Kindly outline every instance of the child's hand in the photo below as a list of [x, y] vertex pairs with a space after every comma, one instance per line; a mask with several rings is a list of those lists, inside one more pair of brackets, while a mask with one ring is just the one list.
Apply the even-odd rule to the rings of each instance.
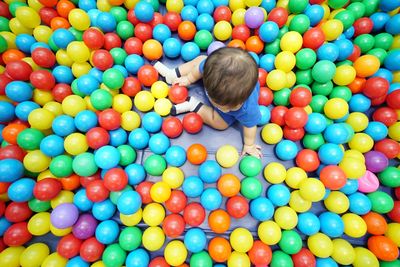
[[251, 145], [248, 145], [244, 144], [243, 147], [242, 152], [242, 156], [246, 154], [257, 157], [257, 158], [261, 158], [262, 156], [261, 148], [260, 146], [255, 144]]
[[185, 86], [185, 87], [190, 85], [191, 83], [191, 82], [188, 77], [189, 76], [181, 76], [183, 77], [176, 78], [173, 82], [173, 84], [178, 84], [180, 86]]

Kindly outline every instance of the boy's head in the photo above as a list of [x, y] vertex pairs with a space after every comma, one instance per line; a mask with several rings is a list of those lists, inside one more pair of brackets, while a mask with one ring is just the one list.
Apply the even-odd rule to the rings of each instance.
[[203, 77], [203, 82], [210, 99], [216, 104], [233, 108], [244, 103], [248, 98], [252, 92], [258, 80], [258, 68], [256, 62], [248, 52], [238, 48], [224, 47], [213, 52], [207, 59], [204, 66]]

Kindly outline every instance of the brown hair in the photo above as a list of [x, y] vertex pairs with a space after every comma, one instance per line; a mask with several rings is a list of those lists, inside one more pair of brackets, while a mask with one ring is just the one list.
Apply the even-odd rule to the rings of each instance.
[[203, 82], [208, 95], [212, 101], [219, 105], [228, 106], [233, 107], [243, 103], [251, 94], [258, 80], [258, 68], [256, 62], [249, 53], [239, 48], [228, 47], [224, 47], [213, 52], [206, 60], [203, 73]]

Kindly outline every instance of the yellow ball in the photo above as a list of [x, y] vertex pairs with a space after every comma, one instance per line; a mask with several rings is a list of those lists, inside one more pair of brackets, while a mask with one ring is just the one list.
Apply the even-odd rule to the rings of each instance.
[[47, 130], [51, 128], [52, 127], [52, 123], [55, 117], [53, 113], [48, 110], [43, 108], [39, 108], [32, 111], [30, 113], [28, 117], [28, 121], [32, 128], [34, 128], [40, 130]]
[[278, 69], [279, 69], [285, 72], [287, 72], [291, 71], [294, 67], [296, 63], [296, 58], [294, 54], [292, 52], [288, 51], [282, 51], [276, 55], [274, 63], [277, 70]]
[[22, 34], [27, 34], [32, 35], [33, 31], [31, 28], [26, 27], [16, 18], [12, 18], [9, 22], [9, 27], [12, 32], [17, 35]]
[[245, 4], [244, 0], [230, 0], [229, 3], [229, 7], [233, 12], [239, 9], [244, 9], [246, 8], [246, 4]]
[[163, 172], [162, 177], [162, 181], [166, 183], [170, 188], [175, 189], [181, 186], [184, 180], [184, 174], [182, 170], [176, 167], [169, 167]]
[[51, 206], [53, 209], [59, 205], [65, 203], [73, 203], [74, 193], [71, 191], [62, 190], [57, 196], [50, 201]]
[[308, 200], [313, 202], [317, 202], [323, 199], [325, 195], [325, 187], [323, 183], [319, 180], [314, 178], [309, 178], [304, 180], [299, 184], [300, 194], [305, 200]]
[[308, 238], [307, 243], [309, 249], [315, 256], [323, 258], [326, 258], [332, 255], [333, 251], [333, 244], [330, 238], [326, 235], [321, 233], [316, 233], [318, 234], [313, 235]]
[[72, 59], [70, 58], [65, 50], [61, 49], [59, 49], [56, 53], [56, 59], [58, 64], [70, 67], [74, 63]]
[[7, 46], [9, 49], [13, 49], [17, 48], [15, 40], [16, 40], [16, 35], [14, 33], [5, 31], [1, 31], [0, 34], [6, 41], [7, 42]]
[[166, 98], [168, 95], [169, 89], [168, 84], [162, 81], [157, 81], [151, 85], [151, 89], [150, 90], [153, 96], [158, 99], [159, 98]]
[[389, 223], [388, 226], [386, 233], [385, 231], [385, 236], [389, 238], [399, 247], [400, 247], [400, 223]]
[[351, 158], [356, 159], [364, 163], [365, 163], [365, 159], [364, 155], [360, 152], [356, 150], [350, 149], [349, 149], [345, 151], [344, 154], [343, 158]]
[[259, 6], [262, 2], [262, 0], [246, 0], [244, 1], [246, 5], [247, 6], [249, 7], [254, 6]]
[[184, 6], [184, 2], [181, 0], [167, 0], [166, 3], [166, 5], [167, 11], [171, 12], [175, 12], [180, 13], [182, 9]]
[[360, 160], [351, 158], [343, 158], [341, 162], [339, 163], [339, 167], [345, 172], [346, 176], [350, 179], [357, 179], [361, 177], [365, 174], [366, 170], [366, 166], [364, 162]]
[[155, 100], [152, 94], [148, 91], [139, 91], [134, 98], [134, 104], [135, 106], [139, 111], [146, 112], [152, 109], [154, 105]]
[[62, 105], [60, 103], [53, 101], [46, 103], [43, 107], [43, 108], [48, 110], [54, 114], [56, 116], [62, 115]]
[[141, 123], [141, 119], [138, 113], [134, 111], [127, 111], [121, 114], [121, 126], [124, 130], [129, 131], [131, 131], [139, 127]]
[[164, 202], [168, 200], [171, 194], [171, 189], [169, 185], [166, 182], [160, 181], [158, 182], [157, 182], [153, 185], [152, 186], [150, 190], [150, 195], [153, 200], [154, 201], [160, 203]]
[[142, 219], [142, 217], [143, 211], [141, 207], [136, 213], [127, 215], [120, 213], [120, 219], [123, 225], [128, 226], [134, 226], [138, 224], [139, 224]]
[[71, 155], [75, 156], [85, 152], [87, 151], [89, 147], [85, 135], [81, 133], [72, 133], [66, 137], [64, 141], [64, 145], [65, 151]]
[[348, 112], [349, 108], [348, 104], [344, 99], [340, 98], [330, 98], [326, 103], [324, 107], [324, 112], [327, 117], [334, 120], [339, 119], [345, 116]]
[[289, 0], [278, 0], [276, 4], [276, 7], [281, 7], [287, 9], [288, 9], [288, 6]]
[[33, 92], [33, 101], [41, 106], [43, 106], [48, 103], [54, 100], [54, 98], [51, 92], [52, 91], [45, 91], [37, 89], [34, 89]]
[[1, 266], [14, 267], [20, 267], [20, 257], [25, 250], [25, 247], [21, 246], [17, 246], [19, 247], [9, 247], [4, 250], [0, 253], [0, 262]]
[[356, 267], [377, 267], [379, 266], [379, 262], [375, 255], [369, 250], [365, 248], [361, 247], [357, 247], [354, 249], [355, 253], [355, 259], [353, 263], [353, 266]]
[[326, 41], [332, 41], [336, 39], [342, 34], [343, 30], [343, 25], [341, 21], [337, 19], [331, 19], [333, 20], [329, 20], [322, 24], [321, 28], [325, 36]]
[[66, 50], [68, 55], [74, 62], [79, 63], [83, 63], [89, 60], [90, 56], [90, 51], [83, 41], [74, 41], [70, 43], [69, 43]]
[[91, 66], [88, 62], [84, 62], [78, 63], [79, 62], [74, 62], [71, 67], [72, 72], [75, 77], [78, 78], [86, 74], [88, 74], [92, 67]]
[[389, 125], [388, 132], [389, 130], [388, 134], [390, 138], [398, 142], [400, 142], [400, 122], [397, 122], [390, 126]]
[[224, 41], [228, 40], [231, 36], [232, 32], [232, 27], [230, 23], [226, 21], [220, 21], [216, 23], [213, 30], [214, 35], [217, 40]]
[[64, 114], [74, 117], [81, 111], [85, 110], [87, 106], [86, 103], [86, 102], [82, 97], [75, 95], [68, 95], [62, 102], [62, 107]]
[[50, 251], [47, 245], [43, 243], [34, 243], [26, 248], [20, 257], [20, 263], [22, 267], [32, 267], [41, 266], [41, 265], [47, 256], [49, 255]]
[[282, 233], [281, 234], [281, 229], [277, 223], [273, 221], [263, 221], [258, 227], [258, 236], [262, 242], [266, 244], [271, 246], [276, 244], [280, 241]]
[[144, 248], [149, 251], [156, 251], [160, 249], [164, 245], [165, 239], [165, 235], [163, 231], [160, 227], [158, 227], [152, 226], [154, 227], [149, 227], [143, 232], [142, 239], [142, 243]]
[[38, 1], [40, 0], [29, 0], [27, 1], [28, 5], [29, 6], [34, 9], [34, 10], [38, 12], [42, 7], [43, 9], [43, 5]]
[[341, 214], [345, 212], [349, 209], [349, 204], [350, 206], [349, 200], [345, 194], [339, 191], [332, 191], [324, 201], [325, 206], [329, 211], [337, 214]]
[[295, 228], [298, 222], [298, 218], [297, 214], [292, 208], [285, 206], [281, 207], [280, 207], [275, 210], [274, 219], [281, 229], [288, 230]]
[[185, 246], [182, 241], [178, 240], [174, 240], [170, 242], [169, 242], [165, 248], [164, 251], [164, 255], [165, 259], [169, 265], [176, 266], [178, 266], [184, 263], [187, 257], [188, 252]]
[[106, 267], [106, 266], [103, 261], [96, 261], [96, 262], [90, 265], [90, 267]]
[[89, 28], [90, 26], [90, 19], [88, 14], [83, 10], [76, 8], [70, 11], [68, 15], [68, 19], [72, 27], [74, 27], [76, 30], [83, 31]]
[[172, 104], [170, 100], [166, 98], [159, 98], [161, 99], [157, 99], [154, 104], [154, 111], [157, 113], [161, 116], [165, 116], [169, 115], [172, 107]]
[[287, 170], [286, 179], [285, 177], [285, 182], [290, 188], [294, 189], [298, 189], [300, 184], [303, 180], [307, 179], [307, 173], [302, 169], [298, 167], [292, 167]]
[[282, 140], [283, 136], [283, 132], [281, 127], [277, 124], [273, 123], [267, 123], [263, 128], [261, 132], [261, 136], [264, 142], [268, 144], [276, 144], [278, 143]]
[[229, 267], [250, 267], [251, 265], [251, 263], [249, 257], [246, 253], [236, 252], [238, 251], [233, 251], [230, 255], [228, 259], [227, 263]]
[[55, 252], [46, 257], [46, 258], [43, 262], [42, 267], [49, 267], [64, 266], [67, 264], [68, 260], [68, 259], [63, 257], [56, 252]]
[[133, 105], [132, 101], [130, 97], [124, 94], [118, 94], [113, 97], [113, 99], [112, 108], [115, 110], [120, 113], [123, 113], [131, 110]]
[[359, 215], [351, 213], [347, 213], [342, 216], [342, 218], [344, 225], [344, 233], [349, 236], [355, 238], [359, 238], [365, 235], [367, 231], [367, 226], [365, 222]]
[[234, 166], [237, 162], [239, 158], [239, 154], [237, 150], [234, 146], [230, 145], [226, 145], [219, 147], [215, 155], [217, 161], [222, 167], [226, 168], [230, 168]]
[[286, 73], [286, 86], [284, 87], [288, 88], [292, 88], [295, 85], [296, 81], [296, 74], [292, 71], [288, 71], [290, 72]]
[[241, 25], [245, 24], [245, 16], [246, 10], [242, 7], [236, 9], [232, 9], [232, 6], [231, 9], [233, 11], [231, 21], [234, 26]]
[[54, 179], [58, 178], [53, 174], [52, 174], [50, 170], [47, 170], [42, 172], [38, 175], [37, 180], [37, 181], [44, 180], [42, 179], [49, 178], [56, 178]]
[[356, 133], [353, 137], [349, 142], [348, 144], [351, 150], [352, 149], [357, 150], [362, 153], [365, 153], [369, 151], [373, 148], [374, 142], [372, 138], [367, 134], [363, 133]]
[[354, 112], [350, 113], [346, 121], [346, 123], [350, 125], [356, 133], [357, 132], [361, 132], [367, 128], [368, 126], [369, 120], [367, 116], [363, 113], [359, 112]]
[[40, 25], [36, 27], [35, 27], [33, 31], [33, 35], [35, 39], [39, 42], [41, 42], [48, 43], [49, 39], [51, 36], [53, 32], [53, 30], [49, 27], [44, 25]]
[[112, 6], [109, 2], [108, 0], [97, 0], [96, 3], [97, 1], [96, 6], [97, 4], [97, 9], [103, 12], [109, 12], [112, 7]]
[[343, 65], [336, 68], [336, 72], [333, 78], [333, 82], [338, 85], [342, 86], [347, 85], [354, 81], [354, 80], [356, 76], [356, 72], [354, 68], [354, 67], [347, 65]]
[[143, 220], [147, 225], [152, 226], [157, 226], [161, 224], [164, 219], [165, 215], [165, 211], [162, 205], [157, 203], [150, 203], [144, 208], [142, 216], [143, 216]]
[[300, 194], [299, 190], [296, 190], [291, 193], [290, 198], [289, 205], [292, 209], [298, 213], [306, 212], [306, 211], [310, 210], [311, 206], [312, 206], [312, 202], [304, 199]]
[[50, 230], [50, 213], [46, 212], [40, 212], [34, 215], [29, 219], [27, 227], [29, 232], [33, 235], [37, 236], [41, 236], [47, 234]]
[[34, 151], [29, 151], [27, 155], [24, 158], [23, 162], [24, 166], [27, 170], [31, 172], [38, 173], [46, 170], [49, 166], [51, 159], [51, 158], [42, 153], [40, 150], [32, 150]]
[[267, 76], [267, 80], [266, 78], [267, 85], [270, 89], [274, 91], [278, 91], [286, 87], [287, 81], [287, 77], [285, 72], [281, 70], [278, 69], [274, 69], [276, 70], [272, 70]]
[[269, 183], [273, 184], [277, 184], [281, 183], [285, 180], [286, 176], [286, 170], [284, 166], [280, 163], [276, 162], [272, 162], [268, 164], [267, 164], [263, 171], [264, 177]]
[[303, 40], [301, 34], [295, 31], [289, 31], [283, 35], [280, 41], [280, 46], [283, 51], [289, 51], [293, 53], [295, 53], [301, 49], [303, 42]]
[[42, 68], [40, 67], [35, 63], [31, 57], [26, 57], [22, 59], [24, 61], [30, 65], [32, 67], [33, 71], [39, 70]]
[[333, 245], [333, 252], [331, 256], [336, 262], [342, 265], [351, 265], [355, 259], [355, 254], [354, 249], [351, 244], [347, 241], [343, 239], [336, 239], [332, 241]]
[[135, 7], [136, 5], [140, 0], [126, 0], [124, 1], [124, 5], [127, 9], [131, 9]]
[[232, 247], [235, 251], [245, 253], [249, 251], [252, 248], [253, 244], [253, 237], [250, 231], [244, 228], [235, 228], [230, 235], [230, 243]]
[[23, 25], [26, 27], [30, 28], [34, 28], [40, 25], [41, 21], [41, 19], [39, 15], [33, 8], [25, 6], [22, 6], [18, 8], [17, 7], [15, 15], [16, 17], [21, 23]]

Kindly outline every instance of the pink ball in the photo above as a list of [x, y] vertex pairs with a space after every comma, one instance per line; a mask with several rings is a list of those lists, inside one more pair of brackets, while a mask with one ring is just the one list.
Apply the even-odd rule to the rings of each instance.
[[359, 188], [358, 186], [358, 191], [362, 192], [363, 193], [369, 193], [374, 192], [378, 189], [379, 185], [379, 181], [375, 174], [367, 170], [365, 174], [360, 178], [358, 180]]

